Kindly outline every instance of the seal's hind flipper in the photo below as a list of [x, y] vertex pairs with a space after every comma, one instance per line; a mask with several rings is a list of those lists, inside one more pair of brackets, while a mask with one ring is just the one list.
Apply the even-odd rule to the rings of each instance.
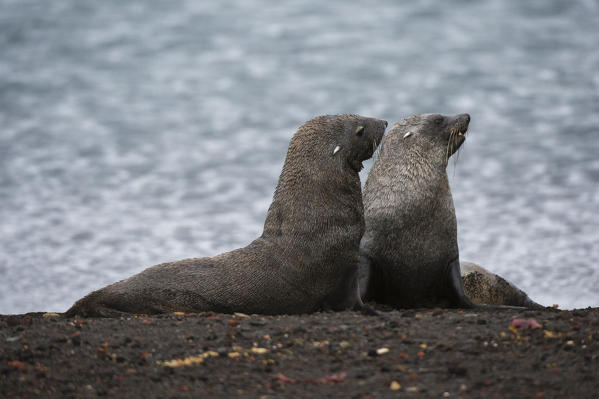
[[371, 306], [367, 304], [362, 304], [362, 306], [360, 307], [355, 307], [354, 310], [359, 312], [364, 315], [369, 316], [376, 316], [380, 313]]
[[459, 258], [456, 259], [449, 263], [447, 271], [448, 275], [448, 279], [450, 284], [450, 291], [452, 299], [452, 305], [457, 307], [466, 308], [472, 308], [476, 307], [466, 295], [465, 292], [461, 276], [460, 265]]
[[466, 296], [461, 275], [459, 259], [456, 259], [448, 265], [448, 272], [451, 285], [452, 293], [455, 298], [455, 306], [463, 308], [470, 308], [502, 310], [522, 310], [527, 308], [520, 306], [501, 305], [489, 304], [475, 304]]

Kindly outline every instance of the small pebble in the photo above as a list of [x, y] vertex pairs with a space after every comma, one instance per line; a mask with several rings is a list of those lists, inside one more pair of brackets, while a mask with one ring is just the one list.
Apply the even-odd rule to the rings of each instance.
[[383, 348], [380, 348], [376, 350], [376, 354], [380, 356], [381, 355], [383, 355], [389, 352], [389, 349], [385, 347], [381, 347]]

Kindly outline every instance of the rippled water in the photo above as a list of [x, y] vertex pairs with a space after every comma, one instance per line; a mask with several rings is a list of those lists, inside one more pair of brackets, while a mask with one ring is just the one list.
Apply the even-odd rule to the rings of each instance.
[[599, 4], [595, 0], [567, 2], [557, 0], [420, 2], [371, 1], [368, 5], [339, 1], [299, 1], [289, 4], [252, 0], [230, 2], [166, 1], [57, 1], [0, 0], [0, 313], [63, 310], [86, 293], [157, 263], [189, 257], [209, 256], [247, 244], [259, 235], [291, 135], [305, 121], [318, 114], [352, 112], [397, 121], [414, 113], [471, 113], [470, 133], [456, 169], [449, 168], [458, 218], [461, 255], [509, 278], [542, 304], [570, 307], [599, 306], [599, 28]]

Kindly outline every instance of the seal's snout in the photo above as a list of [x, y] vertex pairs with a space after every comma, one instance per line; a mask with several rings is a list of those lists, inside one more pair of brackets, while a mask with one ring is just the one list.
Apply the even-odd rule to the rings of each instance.
[[467, 132], [470, 119], [470, 115], [466, 113], [462, 114], [456, 115], [450, 118], [449, 127], [450, 127], [448, 131], [446, 131], [448, 143], [447, 146], [446, 160], [457, 151], [464, 142], [466, 138], [465, 133]]
[[458, 135], [459, 136], [463, 136], [466, 132], [468, 129], [469, 124], [470, 120], [470, 115], [466, 113], [458, 115], [455, 118], [454, 131], [456, 131]]
[[458, 125], [458, 129], [459, 129], [461, 133], [465, 133], [468, 128], [469, 123], [471, 118], [469, 114], [466, 113], [458, 115], [457, 119]]
[[378, 144], [382, 138], [389, 123], [385, 120], [379, 119], [375, 119], [374, 122], [372, 133], [372, 138], [375, 142], [378, 146]]

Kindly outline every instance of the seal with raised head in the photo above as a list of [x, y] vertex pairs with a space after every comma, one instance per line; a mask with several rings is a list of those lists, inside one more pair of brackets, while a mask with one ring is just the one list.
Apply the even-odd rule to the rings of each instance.
[[471, 301], [477, 304], [503, 305], [524, 307], [535, 309], [541, 309], [545, 307], [530, 299], [526, 293], [502, 277], [474, 263], [462, 261], [460, 264], [461, 272], [465, 293]]
[[456, 217], [446, 170], [448, 160], [463, 143], [470, 119], [469, 115], [446, 116], [434, 114], [412, 116], [395, 125], [387, 134], [365, 184], [363, 196], [366, 226], [366, 231], [361, 243], [360, 278], [361, 291], [364, 300], [372, 300], [399, 308], [414, 307], [474, 307], [464, 292], [460, 271]]
[[269, 314], [309, 313], [320, 309], [339, 310], [361, 306], [358, 284], [359, 243], [364, 231], [363, 207], [359, 174], [363, 161], [371, 157], [384, 133], [388, 122], [378, 119], [346, 114], [316, 117], [302, 125], [291, 139], [284, 165], [266, 219], [262, 235], [245, 247], [212, 257], [190, 259], [153, 266], [129, 278], [93, 292], [77, 302], [66, 312], [65, 316], [115, 316], [125, 313], [151, 314], [177, 311], [188, 312], [211, 311], [227, 313], [235, 312]]

